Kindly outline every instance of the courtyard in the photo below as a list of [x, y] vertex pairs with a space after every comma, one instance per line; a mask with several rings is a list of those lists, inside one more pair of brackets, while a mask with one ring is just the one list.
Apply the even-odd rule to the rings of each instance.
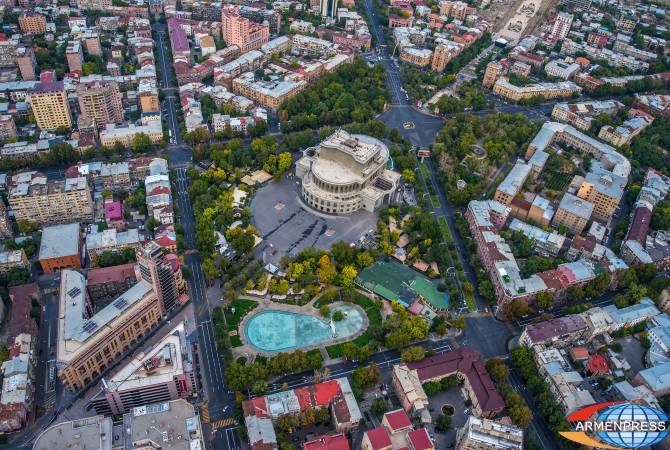
[[314, 211], [302, 201], [300, 194], [300, 182], [297, 178], [289, 176], [277, 182], [272, 181], [256, 192], [251, 203], [252, 223], [260, 232], [264, 240], [263, 244], [257, 247], [254, 256], [266, 263], [277, 264], [283, 255], [294, 256], [307, 247], [314, 247], [322, 249], [330, 249], [331, 245], [337, 241], [356, 242], [376, 226], [377, 215], [363, 210], [348, 215], [336, 216]]

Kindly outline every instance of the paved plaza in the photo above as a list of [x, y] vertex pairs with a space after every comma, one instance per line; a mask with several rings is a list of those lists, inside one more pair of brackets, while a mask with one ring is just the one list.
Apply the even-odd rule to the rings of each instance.
[[331, 245], [338, 241], [354, 243], [376, 226], [377, 215], [366, 211], [361, 211], [345, 216], [328, 215], [314, 210], [305, 205], [300, 196], [299, 180], [294, 177], [285, 177], [279, 182], [272, 181], [255, 193], [251, 204], [252, 216], [252, 223], [261, 233], [264, 242], [255, 249], [255, 256], [267, 263], [277, 263], [282, 255], [294, 256], [303, 249], [311, 246], [323, 249], [330, 249]]

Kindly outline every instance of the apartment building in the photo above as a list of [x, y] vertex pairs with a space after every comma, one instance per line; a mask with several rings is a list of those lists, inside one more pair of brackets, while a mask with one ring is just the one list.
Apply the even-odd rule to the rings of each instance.
[[594, 117], [603, 114], [612, 116], [625, 106], [620, 102], [615, 100], [607, 100], [605, 101], [598, 101], [574, 103], [557, 103], [554, 107], [551, 114], [552, 118], [571, 125], [580, 130], [586, 130], [590, 129]]
[[66, 57], [68, 64], [69, 70], [72, 72], [77, 71], [81, 71], [84, 59], [83, 56], [83, 49], [80, 41], [68, 41], [66, 49]]
[[569, 97], [573, 95], [581, 93], [581, 88], [574, 83], [569, 81], [556, 83], [539, 83], [522, 86], [517, 86], [510, 83], [507, 78], [504, 77], [497, 80], [492, 91], [500, 96], [513, 101], [528, 100], [534, 97], [541, 97], [546, 100]]
[[23, 46], [16, 49], [16, 63], [19, 69], [21, 76], [22, 80], [27, 81], [35, 80], [36, 78], [35, 70], [36, 62], [33, 50], [29, 47]]
[[598, 137], [610, 143], [616, 147], [630, 144], [632, 140], [653, 122], [654, 117], [649, 114], [639, 111], [636, 114], [627, 120], [622, 124], [616, 127], [608, 125], [603, 126], [599, 132]]
[[121, 233], [114, 228], [110, 228], [99, 232], [95, 232], [87, 234], [86, 239], [86, 247], [88, 255], [91, 261], [94, 262], [105, 252], [110, 252], [117, 253], [126, 249], [137, 249], [140, 245], [142, 241], [139, 233], [137, 229], [130, 229]]
[[405, 62], [418, 67], [424, 67], [428, 66], [431, 62], [433, 52], [428, 49], [421, 49], [413, 47], [406, 47], [401, 50], [400, 59]]
[[256, 82], [253, 72], [248, 72], [233, 80], [232, 86], [233, 92], [240, 95], [251, 99], [255, 101], [263, 107], [275, 110], [285, 101], [307, 87], [307, 82], [303, 80], [296, 81], [287, 79], [270, 81], [257, 80]]
[[0, 274], [6, 273], [10, 271], [14, 268], [23, 268], [25, 269], [29, 267], [29, 262], [23, 249], [17, 250], [9, 250], [0, 252]]
[[197, 393], [194, 354], [190, 338], [186, 331], [184, 321], [180, 323], [158, 342], [110, 376], [103, 379], [100, 391], [90, 400], [97, 414], [112, 415], [122, 414], [143, 405], [185, 398]]
[[101, 145], [109, 147], [113, 147], [117, 142], [126, 147], [130, 147], [135, 136], [140, 134], [144, 134], [148, 136], [153, 144], [157, 144], [163, 141], [163, 129], [160, 121], [151, 121], [144, 125], [136, 125], [132, 124], [118, 128], [115, 124], [107, 124], [103, 130], [101, 130], [99, 136]]
[[462, 51], [464, 47], [463, 44], [451, 41], [440, 41], [436, 46], [433, 55], [431, 66], [432, 70], [439, 72], [443, 71], [448, 63]]
[[4, 114], [0, 116], [0, 140], [5, 141], [10, 138], [17, 138], [17, 129], [12, 115]]
[[559, 78], [564, 80], [568, 80], [574, 77], [578, 73], [580, 69], [580, 65], [576, 63], [568, 63], [564, 61], [558, 60], [553, 60], [545, 65], [544, 69], [548, 76]]
[[80, 227], [79, 223], [69, 223], [67, 224], [57, 225], [43, 228], [38, 258], [43, 271], [48, 274], [51, 274], [58, 270], [66, 268], [81, 268], [80, 237]]
[[511, 170], [503, 181], [498, 185], [493, 199], [505, 205], [509, 206], [513, 200], [519, 193], [531, 171], [531, 166], [519, 160]]
[[16, 221], [35, 222], [41, 224], [69, 223], [75, 221], [91, 222], [93, 218], [93, 204], [90, 190], [85, 178], [70, 178], [63, 181], [48, 182], [43, 175], [30, 175], [37, 172], [24, 172], [14, 176], [21, 181], [11, 187], [8, 198], [9, 204], [14, 213]]
[[503, 72], [504, 68], [500, 62], [492, 61], [487, 64], [482, 84], [484, 88], [489, 88], [493, 87], [497, 80]]
[[46, 28], [47, 24], [46, 19], [43, 15], [35, 13], [24, 13], [18, 17], [19, 27], [23, 33], [42, 34], [46, 32]]
[[92, 302], [95, 307], [105, 306], [118, 297], [137, 283], [137, 275], [135, 269], [137, 263], [126, 264], [102, 268], [93, 268], [88, 271], [87, 276], [87, 289]]
[[221, 20], [222, 24], [222, 34], [223, 38], [228, 45], [235, 45], [240, 48], [241, 52], [243, 53], [260, 48], [264, 44], [268, 42], [269, 38], [269, 26], [267, 23], [263, 24], [256, 23], [239, 15], [238, 9], [234, 7], [227, 7], [222, 10]]
[[565, 12], [559, 12], [556, 18], [551, 30], [550, 37], [553, 41], [558, 41], [562, 40], [567, 37], [571, 27], [574, 17], [573, 15]]
[[605, 223], [613, 216], [623, 196], [627, 181], [627, 177], [622, 177], [610, 172], [601, 169], [595, 165], [587, 174], [577, 192], [576, 196], [593, 204], [593, 217]]
[[70, 390], [79, 390], [100, 376], [112, 362], [139, 340], [160, 321], [162, 316], [158, 299], [151, 284], [141, 280], [112, 303], [93, 314], [93, 309], [86, 287], [86, 278], [76, 270], [66, 269], [61, 274], [56, 362], [59, 369], [58, 374], [66, 388]]
[[5, 207], [4, 202], [0, 202], [0, 237], [5, 238], [13, 238], [13, 233], [12, 226], [8, 215], [6, 205]]
[[97, 128], [103, 128], [108, 124], [115, 124], [123, 122], [123, 109], [120, 92], [117, 83], [112, 81], [96, 81], [88, 83], [81, 83], [76, 87], [76, 91], [80, 109], [81, 115], [86, 118], [94, 120]]
[[594, 204], [590, 202], [577, 197], [569, 193], [565, 193], [554, 216], [553, 223], [554, 226], [564, 226], [574, 234], [577, 235], [581, 233], [586, 226], [590, 219], [594, 209]]
[[91, 31], [87, 31], [80, 36], [82, 42], [86, 50], [89, 55], [102, 55], [102, 49], [99, 34], [96, 32]]
[[471, 415], [463, 427], [457, 430], [456, 441], [456, 450], [521, 450], [523, 447], [524, 437], [524, 433], [522, 429], [515, 426], [484, 418], [475, 417]]
[[62, 80], [61, 82], [40, 83], [28, 91], [28, 100], [37, 124], [40, 129], [52, 131], [60, 127], [67, 127], [68, 129], [72, 127], [72, 118], [68, 101]]

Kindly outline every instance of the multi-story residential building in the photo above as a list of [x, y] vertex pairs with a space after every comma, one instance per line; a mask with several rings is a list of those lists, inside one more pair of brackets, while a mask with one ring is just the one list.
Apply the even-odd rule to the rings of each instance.
[[101, 130], [99, 136], [101, 144], [108, 147], [113, 147], [117, 142], [126, 147], [130, 147], [135, 136], [141, 134], [147, 135], [153, 144], [159, 144], [163, 139], [163, 129], [160, 121], [151, 121], [144, 125], [137, 125], [131, 124], [127, 126], [119, 127], [113, 124], [107, 124], [103, 130]]
[[581, 130], [589, 130], [594, 117], [603, 114], [612, 116], [625, 106], [617, 100], [607, 100], [605, 101], [598, 101], [574, 103], [557, 103], [552, 110], [552, 118], [571, 125]]
[[98, 308], [105, 306], [113, 300], [119, 297], [132, 286], [137, 283], [136, 262], [126, 264], [102, 268], [94, 268], [89, 270], [87, 274], [87, 287], [89, 295], [95, 307]]
[[67, 127], [68, 129], [72, 127], [72, 118], [68, 101], [64, 88], [63, 82], [52, 82], [48, 83], [40, 83], [28, 91], [28, 99], [37, 124], [40, 129], [53, 131], [59, 127]]
[[239, 15], [239, 10], [234, 7], [227, 7], [222, 10], [221, 23], [222, 21], [222, 36], [228, 45], [236, 45], [244, 53], [259, 48], [269, 40], [269, 25], [256, 23]]
[[569, 81], [556, 83], [543, 83], [531, 84], [523, 86], [517, 86], [510, 83], [507, 78], [504, 77], [497, 80], [494, 86], [493, 92], [502, 97], [515, 101], [524, 100], [528, 100], [534, 97], [541, 97], [547, 100], [559, 98], [564, 98], [581, 93], [581, 88], [574, 83]]
[[590, 202], [577, 197], [569, 193], [565, 193], [554, 216], [553, 223], [554, 226], [564, 226], [574, 234], [579, 235], [583, 230], [589, 221], [594, 210], [594, 204]]
[[67, 223], [74, 221], [93, 221], [93, 204], [90, 190], [85, 178], [69, 178], [63, 181], [48, 182], [44, 176], [35, 172], [24, 172], [13, 176], [14, 185], [10, 189], [8, 200], [17, 221], [34, 222], [41, 224]]
[[108, 124], [115, 124], [123, 122], [123, 108], [120, 94], [117, 83], [110, 81], [96, 81], [89, 83], [80, 83], [76, 89], [81, 115], [87, 118], [94, 120], [97, 128], [103, 128]]
[[36, 62], [33, 50], [29, 47], [23, 46], [17, 48], [16, 53], [16, 62], [18, 66], [21, 76], [22, 80], [27, 81], [35, 80], [36, 78], [35, 70]]
[[400, 59], [405, 62], [418, 67], [424, 67], [428, 66], [431, 62], [433, 52], [429, 49], [421, 49], [414, 47], [408, 47], [403, 48], [400, 53]]
[[468, 347], [462, 347], [457, 350], [426, 358], [422, 361], [400, 364], [401, 368], [392, 372], [392, 384], [404, 410], [409, 413], [419, 412], [412, 402], [398, 376], [402, 372], [407, 370], [416, 372], [416, 376], [422, 384], [431, 381], [438, 381], [445, 377], [454, 374], [463, 380], [462, 391], [465, 397], [472, 402], [473, 415], [484, 417], [493, 417], [504, 409], [504, 402], [487, 372], [480, 354]]
[[35, 367], [37, 360], [37, 334], [21, 333], [15, 337], [9, 348], [9, 359], [2, 363], [2, 373], [3, 377], [0, 401], [0, 431], [7, 433], [18, 431], [24, 427], [34, 416], [33, 412], [36, 387]]
[[471, 415], [463, 427], [458, 429], [456, 437], [456, 450], [522, 450], [524, 439], [524, 433], [522, 429], [515, 426], [492, 420]]
[[82, 69], [84, 59], [83, 58], [83, 51], [82, 46], [80, 41], [68, 41], [66, 49], [66, 57], [68, 64], [69, 70], [72, 72], [77, 71], [81, 71]]
[[96, 55], [100, 56], [102, 53], [102, 49], [98, 32], [88, 31], [80, 36], [82, 42], [86, 51], [90, 55]]
[[43, 228], [39, 254], [39, 261], [42, 268], [45, 273], [50, 274], [58, 270], [66, 268], [81, 268], [80, 235], [80, 227], [79, 223], [70, 223], [66, 224], [58, 225]]
[[29, 262], [23, 249], [17, 250], [8, 250], [0, 252], [0, 274], [2, 274], [10, 271], [14, 268], [24, 268], [24, 269], [29, 267]]
[[610, 143], [616, 147], [630, 144], [632, 140], [654, 121], [653, 115], [637, 110], [631, 110], [629, 113], [630, 118], [620, 125], [616, 127], [608, 125], [603, 126], [599, 132], [598, 137]]
[[319, 210], [329, 213], [347, 214], [362, 209], [373, 211], [389, 201], [391, 193], [394, 192], [400, 177], [398, 173], [385, 169], [390, 154], [387, 146], [377, 139], [363, 135], [351, 135], [343, 130], [338, 130], [315, 148], [313, 156], [305, 156], [296, 163], [296, 176], [302, 180], [302, 194], [306, 203]]
[[636, 94], [633, 106], [650, 114], [657, 116], [662, 116], [670, 118], [670, 95], [646, 95]]
[[4, 37], [0, 39], [0, 68], [14, 68], [17, 63], [16, 57], [19, 47], [19, 42], [15, 39], [8, 39]]
[[448, 63], [462, 51], [464, 47], [463, 44], [451, 41], [441, 40], [435, 47], [431, 63], [432, 70], [439, 72], [443, 71]]
[[492, 61], [487, 64], [482, 84], [484, 88], [489, 88], [493, 87], [497, 80], [503, 72], [504, 68], [500, 62], [496, 61]]
[[233, 80], [232, 88], [235, 93], [251, 99], [255, 101], [262, 106], [274, 110], [278, 109], [281, 104], [307, 87], [307, 82], [303, 80], [296, 81], [288, 79], [272, 81], [255, 80], [253, 72], [248, 72]]
[[169, 311], [179, 303], [184, 303], [189, 300], [186, 291], [186, 286], [181, 273], [181, 269], [178, 258], [173, 254], [166, 253], [164, 249], [154, 241], [150, 241], [139, 249], [137, 253], [137, 257], [139, 272], [141, 279], [155, 286], [155, 294], [159, 301], [161, 314], [165, 315]]
[[112, 7], [113, 0], [77, 0], [77, 7], [82, 10], [106, 10]]
[[180, 323], [153, 346], [144, 350], [142, 357], [135, 358], [112, 375], [104, 378], [99, 392], [90, 400], [97, 413], [107, 415], [121, 415], [139, 406], [189, 397], [197, 392], [194, 354], [190, 338], [186, 331], [184, 321]]
[[509, 229], [513, 231], [517, 231], [523, 234], [533, 242], [533, 246], [536, 251], [541, 254], [552, 257], [556, 257], [561, 251], [564, 245], [565, 245], [566, 237], [553, 231], [552, 232], [548, 232], [541, 228], [525, 223], [515, 217], [509, 225]]
[[576, 63], [568, 63], [564, 61], [558, 60], [553, 60], [546, 64], [544, 68], [545, 71], [548, 76], [560, 78], [566, 80], [573, 78], [580, 71], [580, 65]]
[[582, 316], [576, 314], [572, 314], [538, 323], [527, 325], [519, 339], [520, 345], [528, 348], [532, 348], [537, 345], [550, 346], [568, 346], [575, 340], [584, 335], [588, 329], [587, 325]]
[[5, 141], [10, 138], [17, 138], [17, 131], [13, 116], [8, 114], [4, 115], [0, 115], [0, 140]]
[[282, 415], [297, 415], [308, 408], [315, 410], [321, 408], [326, 408], [330, 411], [332, 426], [339, 433], [355, 431], [363, 418], [347, 378], [343, 377], [316, 384], [254, 398], [242, 402], [242, 409], [250, 443], [252, 449], [277, 448], [277, 438], [273, 424]]
[[629, 34], [633, 33], [634, 30], [637, 25], [637, 18], [633, 15], [629, 13], [623, 13], [617, 21], [616, 26], [618, 31]]
[[45, 16], [37, 13], [32, 12], [30, 13], [25, 13], [19, 16], [18, 20], [21, 31], [25, 33], [38, 34], [42, 34], [46, 32], [47, 24]]
[[59, 369], [58, 374], [67, 390], [78, 390], [89, 384], [102, 374], [108, 366], [134, 343], [141, 339], [146, 333], [159, 323], [162, 316], [158, 299], [152, 285], [144, 280], [140, 281], [116, 300], [94, 314], [90, 299], [87, 292], [85, 276], [76, 271], [67, 268], [61, 274], [56, 362]]
[[519, 160], [511, 170], [503, 181], [498, 185], [493, 199], [505, 205], [509, 206], [513, 200], [519, 193], [531, 171], [531, 166]]
[[116, 253], [126, 249], [137, 249], [141, 244], [141, 238], [137, 229], [132, 229], [122, 232], [117, 231], [115, 227], [98, 232], [89, 233], [86, 237], [86, 245], [88, 256], [93, 263], [105, 252], [111, 252]]
[[193, 405], [181, 398], [170, 402], [147, 404], [134, 408], [122, 417], [123, 429], [118, 431], [111, 418], [100, 415], [72, 421], [61, 422], [46, 429], [35, 439], [33, 450], [48, 450], [70, 448], [88, 448], [92, 446], [99, 450], [109, 450], [123, 448], [154, 448], [158, 442], [172, 450], [194, 450], [206, 448], [199, 417]]
[[619, 176], [609, 171], [603, 170], [598, 167], [594, 167], [588, 172], [576, 194], [579, 198], [587, 201], [593, 204], [593, 217], [605, 223], [612, 217], [618, 206], [624, 193], [625, 187], [627, 183], [627, 178]]
[[553, 25], [551, 30], [550, 37], [553, 41], [559, 41], [564, 39], [568, 34], [570, 30], [574, 17], [573, 15], [565, 12], [559, 12]]
[[4, 202], [0, 202], [0, 237], [5, 239], [13, 237], [13, 232], [11, 223], [8, 215], [6, 205], [5, 207]]

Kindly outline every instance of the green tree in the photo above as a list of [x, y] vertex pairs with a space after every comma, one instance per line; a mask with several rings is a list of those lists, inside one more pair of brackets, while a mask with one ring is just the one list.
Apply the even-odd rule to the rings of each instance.
[[385, 398], [377, 398], [372, 401], [370, 410], [375, 416], [379, 418], [383, 416], [388, 410], [388, 403]]
[[137, 154], [141, 153], [145, 153], [151, 148], [152, 142], [150, 137], [144, 133], [139, 133], [134, 135], [131, 143], [131, 150]]
[[321, 316], [326, 318], [330, 316], [330, 307], [329, 309], [328, 305], [322, 305], [319, 309]]
[[423, 347], [417, 346], [411, 346], [404, 350], [401, 355], [401, 358], [403, 362], [419, 361], [425, 358], [425, 351]]
[[507, 381], [509, 374], [509, 370], [507, 366], [498, 358], [490, 358], [486, 363], [486, 367], [487, 371], [493, 380], [497, 383], [501, 383]]
[[451, 417], [443, 414], [441, 414], [437, 417], [435, 427], [436, 431], [438, 431], [442, 433], [446, 433], [451, 426]]

